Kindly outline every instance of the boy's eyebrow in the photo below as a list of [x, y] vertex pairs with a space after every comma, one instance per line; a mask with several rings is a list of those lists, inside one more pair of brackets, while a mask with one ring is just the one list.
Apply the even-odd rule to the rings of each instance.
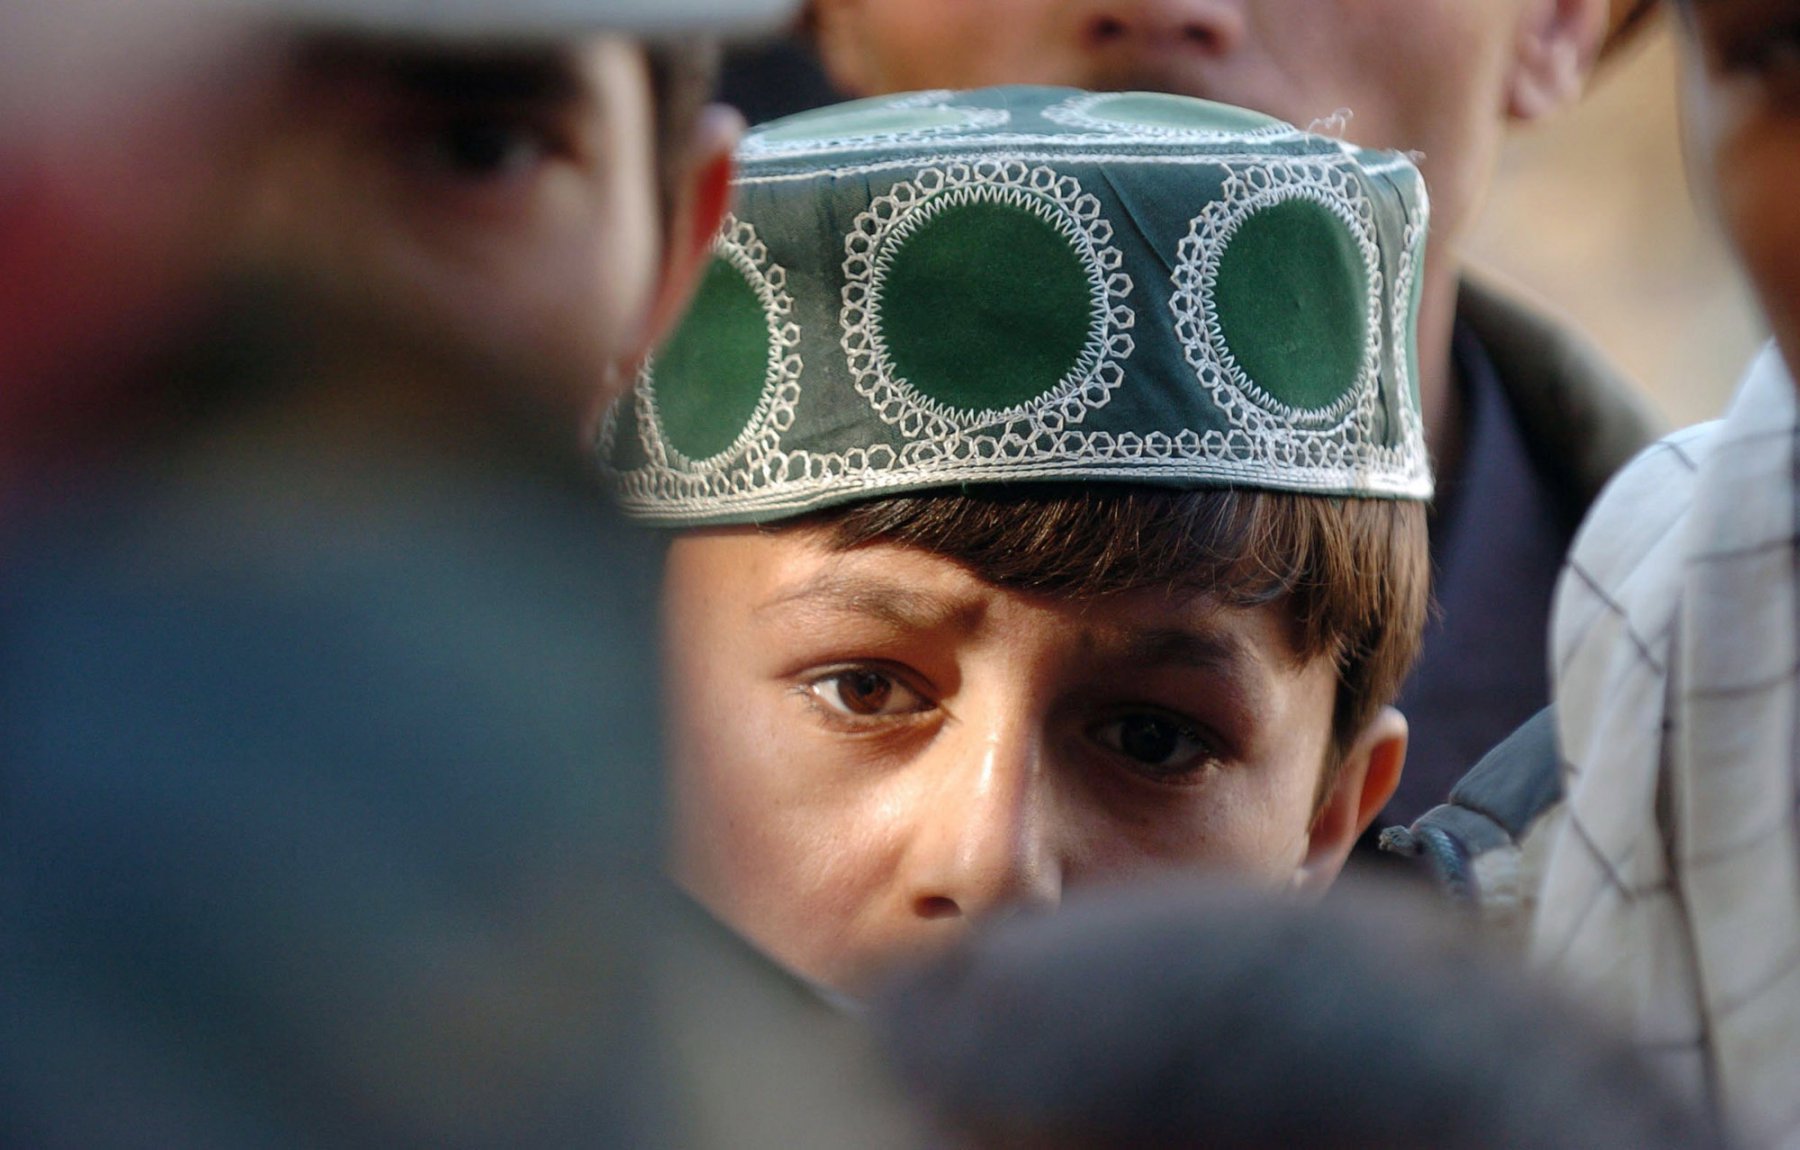
[[1258, 665], [1262, 662], [1241, 638], [1229, 633], [1171, 627], [1134, 631], [1128, 634], [1124, 648], [1125, 656], [1135, 664], [1159, 667], [1170, 666], [1220, 672], [1227, 672]]
[[827, 571], [817, 575], [800, 586], [756, 606], [752, 614], [759, 616], [775, 611], [792, 612], [808, 616], [854, 614], [872, 618], [901, 629], [928, 630], [951, 626], [966, 630], [974, 626], [985, 611], [981, 603], [925, 591], [901, 581], [866, 575], [849, 575]]
[[1209, 693], [1232, 700], [1244, 713], [1262, 713], [1274, 682], [1272, 675], [1278, 659], [1272, 659], [1253, 642], [1232, 631], [1177, 626], [1131, 629], [1123, 633], [1122, 656], [1133, 670], [1158, 671], [1169, 669], [1196, 672], [1207, 679]]

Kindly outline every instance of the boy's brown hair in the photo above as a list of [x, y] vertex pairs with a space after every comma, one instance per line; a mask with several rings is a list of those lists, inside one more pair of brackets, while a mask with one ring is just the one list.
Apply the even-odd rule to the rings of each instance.
[[1332, 731], [1333, 754], [1321, 792], [1353, 739], [1397, 693], [1417, 654], [1428, 612], [1430, 578], [1425, 505], [1416, 502], [1243, 490], [1184, 491], [1106, 484], [974, 490], [883, 498], [818, 513], [790, 524], [824, 531], [830, 545], [844, 550], [879, 542], [918, 547], [963, 565], [991, 584], [1023, 592], [1077, 598], [1097, 597], [1158, 586], [1210, 594], [1226, 607], [1283, 603], [1290, 614], [1295, 651], [1302, 661], [1328, 655], [1336, 665], [1338, 684]]

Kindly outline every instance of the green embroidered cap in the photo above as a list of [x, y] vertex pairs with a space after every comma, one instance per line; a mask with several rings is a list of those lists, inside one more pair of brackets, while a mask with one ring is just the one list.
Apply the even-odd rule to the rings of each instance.
[[1421, 176], [1402, 155], [1356, 148], [1241, 109], [1177, 96], [1016, 87], [862, 100], [773, 122], [749, 133], [741, 148], [737, 207], [721, 232], [691, 313], [605, 422], [600, 452], [628, 513], [667, 526], [775, 521], [835, 504], [930, 488], [1090, 479], [1181, 488], [1242, 487], [1421, 500], [1432, 494], [1416, 385], [1415, 318], [1428, 210]]

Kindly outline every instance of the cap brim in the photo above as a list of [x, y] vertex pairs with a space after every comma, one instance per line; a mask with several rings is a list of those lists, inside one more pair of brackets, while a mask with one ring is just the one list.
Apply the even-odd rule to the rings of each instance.
[[275, 18], [379, 33], [463, 39], [558, 38], [603, 32], [621, 32], [650, 39], [702, 33], [742, 35], [773, 31], [795, 16], [800, 0], [245, 0], [244, 7]]

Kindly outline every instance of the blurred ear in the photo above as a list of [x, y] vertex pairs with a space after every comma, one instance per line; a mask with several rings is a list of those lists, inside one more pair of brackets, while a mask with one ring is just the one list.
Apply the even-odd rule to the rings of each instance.
[[871, 90], [863, 43], [862, 0], [813, 0], [810, 6], [814, 49], [833, 88], [848, 95], [863, 95]]
[[623, 357], [608, 364], [608, 375], [582, 419], [583, 440], [592, 444], [607, 409], [627, 391], [644, 359], [672, 333], [684, 315], [711, 256], [712, 243], [731, 204], [735, 146], [745, 127], [741, 115], [728, 106], [715, 104], [705, 107], [697, 117], [685, 159], [665, 197], [667, 216], [659, 279], [636, 342]]
[[1608, 29], [1609, 0], [1528, 0], [1517, 33], [1515, 50], [1506, 91], [1508, 116], [1516, 121], [1533, 121], [1549, 115], [1575, 102], [1581, 96]]
[[733, 151], [744, 127], [740, 114], [725, 105], [709, 105], [698, 116], [686, 159], [668, 196], [669, 216], [661, 276], [649, 315], [639, 358], [667, 337], [682, 318], [701, 275], [710, 260], [712, 245], [732, 199]]
[[1309, 833], [1307, 853], [1294, 879], [1297, 890], [1320, 894], [1336, 879], [1356, 841], [1389, 801], [1400, 779], [1408, 741], [1408, 725], [1404, 717], [1392, 707], [1384, 707], [1356, 738], [1347, 751], [1333, 785], [1319, 809]]

